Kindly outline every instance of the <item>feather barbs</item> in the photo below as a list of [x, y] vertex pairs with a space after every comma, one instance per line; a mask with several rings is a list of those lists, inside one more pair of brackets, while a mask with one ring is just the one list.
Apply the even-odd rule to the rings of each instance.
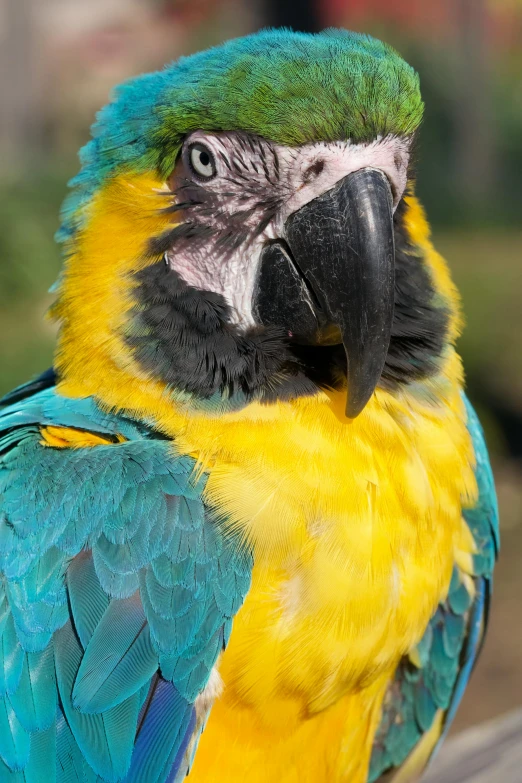
[[115, 434], [114, 436], [100, 435], [94, 432], [67, 427], [63, 427], [51, 425], [41, 427], [40, 431], [42, 438], [40, 442], [41, 445], [55, 448], [84, 448], [122, 443], [126, 440], [122, 434]]

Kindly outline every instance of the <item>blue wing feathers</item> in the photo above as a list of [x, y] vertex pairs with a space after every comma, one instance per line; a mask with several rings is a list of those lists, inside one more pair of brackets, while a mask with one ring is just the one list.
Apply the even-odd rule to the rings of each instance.
[[158, 677], [153, 685], [134, 750], [131, 767], [124, 783], [164, 783], [177, 754], [181, 750], [181, 759], [194, 726], [194, 708], [183, 698], [172, 684]]
[[445, 731], [441, 738], [441, 742], [450, 726], [463, 695], [476, 660], [482, 642], [486, 617], [486, 605], [489, 598], [490, 587], [486, 579], [479, 579], [477, 585], [477, 591], [468, 627], [468, 634], [461, 659], [460, 666], [452, 694], [452, 698], [446, 718], [446, 726]]
[[74, 626], [84, 649], [86, 648], [96, 628], [109, 604], [109, 595], [103, 589], [97, 576], [91, 554], [86, 551], [82, 551], [70, 562], [66, 578], [72, 616]]
[[111, 601], [95, 630], [85, 650], [73, 690], [73, 702], [76, 708], [84, 712], [103, 712], [115, 706], [138, 691], [149, 682], [158, 668], [158, 658], [150, 641], [150, 634], [139, 596], [136, 594], [127, 599], [118, 599]]
[[100, 552], [99, 548], [95, 546], [93, 549], [93, 558], [96, 574], [102, 589], [109, 595], [115, 598], [126, 598], [135, 593], [139, 586], [138, 573], [121, 574], [111, 571]]
[[[56, 783], [82, 783], [98, 781], [98, 777], [87, 763], [65, 718], [61, 709], [59, 707], [57, 714], [55, 731], [56, 745]], [[48, 772], [52, 776], [53, 770], [52, 764]]]
[[9, 698], [16, 714], [25, 730], [30, 733], [42, 732], [51, 727], [55, 720], [57, 703], [54, 654], [52, 645], [48, 645], [42, 651], [25, 653], [19, 685]]
[[7, 619], [2, 637], [3, 655], [3, 676], [1, 679], [0, 689], [10, 695], [16, 690], [19, 684], [22, 672], [24, 659], [24, 651], [16, 633], [14, 621], [11, 614]]
[[475, 570], [478, 575], [491, 576], [500, 547], [498, 506], [492, 471], [482, 428], [475, 412], [469, 401], [465, 398], [468, 421], [468, 427], [473, 441], [476, 460], [476, 467], [475, 471], [479, 490], [479, 498], [475, 508], [464, 510], [464, 516], [476, 541], [478, 552], [475, 558]]
[[[24, 783], [56, 783], [56, 733], [53, 719], [53, 725], [44, 731], [40, 731], [31, 735], [31, 749], [28, 763], [23, 771], [23, 779]], [[4, 780], [3, 779], [0, 773], [0, 780]]]
[[29, 759], [30, 747], [30, 734], [24, 729], [13, 708], [7, 695], [0, 699], [0, 756], [6, 765], [15, 771], [22, 770], [26, 765]]
[[54, 638], [56, 662], [56, 670], [59, 693], [65, 716], [81, 752], [93, 770], [105, 780], [113, 783], [122, 779], [129, 766], [139, 709], [138, 698], [132, 698], [103, 714], [85, 714], [76, 709], [72, 702], [72, 692], [82, 657], [83, 651], [70, 622], [68, 623], [56, 633]]
[[[0, 761], [0, 779], [36, 783], [106, 783], [116, 781], [160, 783], [183, 771], [183, 757], [195, 725], [193, 701], [205, 685], [224, 642], [224, 634], [249, 587], [252, 557], [226, 536], [200, 500], [205, 483], [193, 481], [194, 461], [177, 455], [172, 444], [141, 424], [100, 411], [93, 400], [68, 400], [37, 382], [11, 395], [12, 406], [0, 411]], [[113, 439], [114, 443], [88, 448], [54, 449], [41, 444], [41, 426], [77, 427]]]

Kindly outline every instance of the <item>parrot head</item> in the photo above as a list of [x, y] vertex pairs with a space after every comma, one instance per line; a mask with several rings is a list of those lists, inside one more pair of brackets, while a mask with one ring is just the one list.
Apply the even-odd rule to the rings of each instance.
[[[93, 138], [81, 153], [83, 168], [73, 182], [74, 190], [66, 202], [60, 237], [65, 244], [66, 262], [54, 313], [62, 322], [57, 366], [60, 376], [87, 382], [99, 368], [116, 378], [118, 372], [159, 381], [178, 399], [236, 405], [253, 400], [268, 402], [315, 394], [322, 388], [347, 388], [346, 416], [357, 417], [378, 385], [395, 384], [407, 365], [412, 379], [419, 376], [419, 346], [404, 338], [405, 324], [423, 312], [438, 340], [445, 327], [444, 307], [435, 307], [429, 275], [396, 247], [412, 177], [411, 149], [423, 110], [416, 73], [390, 47], [370, 37], [336, 29], [316, 35], [267, 30], [183, 59], [159, 72], [123, 84], [93, 126]], [[417, 338], [426, 340], [429, 325], [419, 322]]]

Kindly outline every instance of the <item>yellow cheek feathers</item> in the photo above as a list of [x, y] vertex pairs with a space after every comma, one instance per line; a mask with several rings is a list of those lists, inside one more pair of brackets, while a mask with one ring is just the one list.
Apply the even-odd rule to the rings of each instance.
[[50, 313], [53, 319], [61, 322], [56, 357], [56, 367], [62, 382], [60, 390], [64, 395], [75, 396], [95, 395], [112, 407], [150, 406], [155, 397], [161, 396], [163, 389], [150, 381], [142, 399], [139, 392], [146, 377], [135, 363], [123, 337], [134, 302], [133, 297], [133, 274], [154, 261], [147, 253], [150, 240], [171, 226], [170, 217], [163, 212], [168, 205], [162, 183], [147, 175], [121, 175], [109, 181], [94, 197], [88, 208], [85, 227], [78, 234], [67, 258], [58, 298]]

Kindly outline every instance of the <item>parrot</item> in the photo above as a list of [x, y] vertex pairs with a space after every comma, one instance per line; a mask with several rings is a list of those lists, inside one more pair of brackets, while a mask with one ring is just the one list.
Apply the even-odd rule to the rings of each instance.
[[481, 426], [464, 392], [463, 368], [455, 344], [462, 328], [459, 297], [445, 262], [433, 247], [428, 221], [415, 194], [417, 142], [423, 111], [418, 75], [393, 48], [370, 36], [335, 28], [314, 34], [269, 28], [180, 59], [162, 70], [125, 81], [98, 115], [65, 204], [58, 237], [65, 257], [49, 315], [58, 326], [53, 367], [3, 397], [0, 410], [0, 783], [180, 783], [322, 783], [407, 783], [418, 780], [448, 731], [484, 639], [498, 547], [498, 514], [492, 473]]

